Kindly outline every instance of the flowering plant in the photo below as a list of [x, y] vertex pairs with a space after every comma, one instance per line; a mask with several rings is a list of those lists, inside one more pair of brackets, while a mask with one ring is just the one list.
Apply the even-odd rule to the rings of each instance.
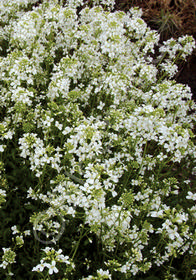
[[[0, 176], [1, 184], [0, 195], [2, 228], [0, 232], [2, 241], [2, 263], [0, 267], [0, 276], [10, 280], [13, 274], [18, 279], [115, 279], [193, 279], [194, 274], [196, 239], [195, 175], [196, 149], [194, 136], [195, 114], [195, 104], [189, 87], [178, 83], [173, 79], [178, 69], [178, 62], [185, 59], [196, 46], [192, 36], [185, 36], [177, 40], [171, 39], [159, 46], [159, 34], [148, 27], [141, 17], [142, 11], [134, 7], [127, 13], [114, 10], [115, 1], [93, 1], [89, 4], [80, 0], [59, 1], [55, 0], [17, 0], [14, 4], [9, 0], [0, 3], [1, 22], [0, 93]], [[158, 54], [155, 50], [155, 46], [159, 47]]]

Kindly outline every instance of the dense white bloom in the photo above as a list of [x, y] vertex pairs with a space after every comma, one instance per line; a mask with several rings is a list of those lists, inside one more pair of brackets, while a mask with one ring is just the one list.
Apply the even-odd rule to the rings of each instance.
[[[9, 171], [14, 165], [13, 175], [20, 167], [24, 174], [24, 178], [16, 178], [19, 193], [21, 185], [26, 191], [26, 206], [36, 209], [30, 218], [30, 225], [33, 231], [52, 239], [54, 247], [46, 247], [41, 250], [41, 260], [31, 271], [51, 274], [64, 273], [67, 278], [77, 267], [76, 275], [82, 275], [84, 265], [91, 270], [93, 274], [81, 279], [111, 279], [114, 272], [130, 280], [134, 275], [145, 278], [145, 273], [153, 268], [167, 266], [179, 253], [182, 257], [185, 253], [191, 258], [195, 256], [195, 226], [196, 211], [194, 203], [196, 196], [192, 187], [192, 178], [196, 161], [196, 150], [193, 131], [196, 119], [194, 112], [196, 107], [189, 87], [171, 80], [178, 70], [176, 57], [183, 59], [192, 52], [196, 42], [188, 35], [176, 40], [172, 38], [159, 47], [160, 57], [156, 58], [155, 46], [159, 43], [159, 34], [149, 28], [142, 18], [142, 10], [132, 7], [129, 12], [114, 11], [115, 1], [50, 0], [36, 1], [25, 0], [9, 1], [2, 0], [0, 4], [0, 12], [2, 23], [0, 30], [1, 39], [9, 46], [2, 46], [0, 61], [0, 108], [2, 112], [0, 122], [0, 150], [1, 154], [0, 169], [0, 202], [4, 202], [7, 192], [13, 191]], [[28, 246], [28, 241], [32, 236], [30, 229], [20, 233], [18, 225], [13, 222], [12, 230], [14, 246]], [[2, 262], [0, 266], [4, 269], [15, 261], [15, 252], [10, 248], [3, 248]]]
[[173, 78], [176, 73], [177, 75], [178, 70], [178, 66], [175, 64], [174, 64], [167, 60], [164, 61], [164, 62], [160, 64], [160, 66], [162, 69], [164, 71], [168, 74], [170, 78]]

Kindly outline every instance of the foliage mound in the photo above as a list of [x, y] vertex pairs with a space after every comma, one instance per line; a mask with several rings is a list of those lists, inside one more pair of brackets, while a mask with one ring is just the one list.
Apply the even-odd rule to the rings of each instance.
[[[0, 270], [1, 279], [87, 279], [134, 279], [193, 279], [196, 273], [195, 267], [196, 237], [195, 177], [196, 149], [194, 136], [195, 114], [195, 104], [189, 87], [172, 80], [178, 69], [178, 63], [190, 55], [195, 47], [195, 42], [190, 35], [166, 41], [159, 47], [159, 34], [149, 28], [142, 18], [142, 10], [132, 7], [127, 13], [114, 10], [114, 1], [93, 1], [84, 4], [81, 0], [60, 1], [56, 0], [19, 0], [15, 1], [5, 0], [0, 3], [1, 22], [0, 77], [0, 180], [1, 259]], [[157, 47], [158, 55], [154, 54]]]

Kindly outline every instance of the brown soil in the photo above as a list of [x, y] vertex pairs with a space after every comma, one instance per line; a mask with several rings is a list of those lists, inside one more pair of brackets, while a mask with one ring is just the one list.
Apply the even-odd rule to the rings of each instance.
[[189, 59], [184, 65], [182, 69], [181, 69], [177, 78], [176, 79], [177, 81], [181, 83], [188, 84], [190, 87], [192, 91], [193, 95], [193, 98], [196, 102], [196, 55], [192, 55]]

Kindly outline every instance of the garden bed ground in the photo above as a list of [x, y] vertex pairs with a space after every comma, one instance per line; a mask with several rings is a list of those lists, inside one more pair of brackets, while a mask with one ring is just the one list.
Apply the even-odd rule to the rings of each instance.
[[189, 60], [190, 61], [186, 62], [179, 73], [179, 76], [177, 77], [177, 81], [186, 84], [188, 84], [191, 88], [193, 95], [194, 100], [196, 100], [196, 55], [192, 55]]

